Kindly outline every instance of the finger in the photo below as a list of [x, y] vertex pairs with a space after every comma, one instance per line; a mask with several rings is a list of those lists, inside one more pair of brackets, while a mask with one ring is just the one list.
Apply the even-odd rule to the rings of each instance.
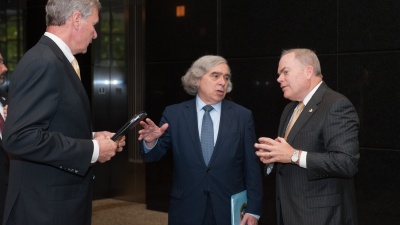
[[274, 140], [281, 143], [285, 143], [286, 141], [286, 139], [281, 137], [278, 137]]
[[144, 121], [141, 121], [139, 122], [141, 126], [145, 129], [147, 129], [149, 126], [149, 124]]
[[149, 126], [154, 126], [155, 124], [150, 118], [146, 118], [146, 121]]
[[264, 143], [269, 142], [273, 139], [266, 137], [261, 137], [258, 139], [260, 143]]
[[162, 125], [160, 129], [164, 132], [169, 126], [169, 125], [170, 124], [166, 123]]
[[118, 138], [118, 142], [120, 143], [124, 142], [125, 138], [126, 139], [125, 135], [122, 136]]
[[270, 151], [270, 145], [265, 144], [255, 143], [255, 148], [259, 149], [261, 151]]

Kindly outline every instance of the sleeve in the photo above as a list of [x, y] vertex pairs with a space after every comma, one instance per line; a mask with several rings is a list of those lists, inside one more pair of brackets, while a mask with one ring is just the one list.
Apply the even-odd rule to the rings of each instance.
[[357, 166], [360, 158], [358, 137], [359, 123], [358, 117], [355, 109], [351, 102], [346, 97], [342, 97], [332, 103], [327, 115], [320, 135], [323, 139], [324, 149], [307, 153], [307, 171], [310, 179], [319, 179], [331, 177], [338, 177], [351, 178], [356, 174], [358, 170]]
[[245, 156], [245, 180], [248, 197], [247, 212], [254, 215], [262, 215], [262, 208], [263, 192], [262, 183], [261, 166], [258, 158], [255, 152], [256, 150], [253, 143], [256, 143], [256, 137], [254, 123], [252, 114], [250, 114], [246, 121], [245, 132], [244, 146]]

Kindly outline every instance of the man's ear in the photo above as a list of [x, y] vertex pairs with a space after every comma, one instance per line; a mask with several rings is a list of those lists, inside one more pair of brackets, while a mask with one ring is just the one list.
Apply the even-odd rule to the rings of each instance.
[[309, 65], [306, 66], [307, 79], [311, 79], [312, 75], [314, 74], [314, 70], [313, 66]]
[[79, 29], [81, 22], [82, 18], [82, 14], [78, 11], [75, 11], [72, 15], [72, 20], [73, 26], [76, 30]]

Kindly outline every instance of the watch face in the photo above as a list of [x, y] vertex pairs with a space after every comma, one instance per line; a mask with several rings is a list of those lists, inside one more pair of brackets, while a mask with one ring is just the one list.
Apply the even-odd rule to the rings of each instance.
[[297, 163], [297, 162], [299, 159], [298, 155], [298, 151], [295, 151], [291, 158], [292, 163]]

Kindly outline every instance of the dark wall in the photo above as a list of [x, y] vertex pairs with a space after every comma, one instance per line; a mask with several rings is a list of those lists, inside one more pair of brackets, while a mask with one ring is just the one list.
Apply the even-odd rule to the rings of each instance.
[[[146, 0], [146, 110], [151, 118], [158, 121], [165, 106], [190, 98], [182, 89], [180, 79], [194, 60], [205, 54], [218, 54], [227, 58], [232, 70], [234, 89], [227, 97], [253, 111], [258, 136], [276, 136], [280, 115], [287, 102], [284, 98], [277, 82], [277, 66], [282, 49], [301, 47], [314, 49], [320, 59], [324, 79], [331, 88], [345, 94], [353, 103], [357, 109], [360, 119], [360, 131], [359, 135], [361, 159], [358, 173], [355, 178], [360, 224], [400, 224], [400, 177], [399, 173], [400, 145], [398, 141], [400, 120], [396, 118], [400, 113], [400, 93], [397, 88], [400, 84], [400, 2], [395, 0], [371, 1], [373, 0], [281, 1], [208, 0], [202, 1], [164, 1]], [[171, 183], [172, 155], [168, 155], [158, 163], [147, 164], [147, 204], [150, 209], [167, 210], [169, 189]], [[276, 224], [274, 204], [274, 177], [264, 179], [265, 207], [260, 224]], [[175, 8], [179, 5], [186, 5], [186, 16], [182, 18], [175, 17]]]

